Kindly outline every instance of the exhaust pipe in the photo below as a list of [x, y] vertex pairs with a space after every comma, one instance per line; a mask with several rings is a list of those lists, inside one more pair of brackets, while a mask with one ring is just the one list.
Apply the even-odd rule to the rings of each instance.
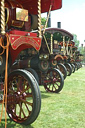
[[57, 22], [57, 28], [61, 28], [61, 22]]

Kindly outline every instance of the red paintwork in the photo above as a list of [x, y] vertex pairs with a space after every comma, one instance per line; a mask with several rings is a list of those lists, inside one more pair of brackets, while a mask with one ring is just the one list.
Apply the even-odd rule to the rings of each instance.
[[[24, 30], [29, 31], [34, 28], [31, 28], [31, 25], [35, 24], [34, 23], [32, 20], [32, 14], [37, 15], [39, 11], [38, 8], [38, 0], [5, 0], [5, 6], [8, 10], [7, 23], [7, 25], [8, 29], [9, 29], [14, 26], [15, 27], [20, 28], [20, 30]], [[41, 13], [48, 12], [50, 7], [50, 5], [52, 5], [52, 9], [50, 10], [56, 10], [61, 8], [62, 6], [62, 0], [41, 0]], [[26, 22], [19, 20], [16, 19], [16, 8], [23, 8], [28, 10], [28, 15], [29, 13], [28, 20], [27, 22]]]
[[66, 61], [68, 58], [67, 56], [63, 56], [63, 57]]
[[[41, 11], [42, 13], [50, 11], [49, 10], [50, 5], [52, 5], [52, 10], [56, 10], [61, 8], [62, 6], [62, 0], [41, 0]], [[29, 12], [29, 13], [33, 14], [37, 14], [38, 13], [37, 8], [37, 6], [38, 0], [17, 0], [22, 6], [23, 4], [23, 8], [28, 10]]]
[[25, 49], [34, 47], [37, 51], [39, 51], [41, 46], [41, 38], [38, 38], [36, 33], [25, 32], [23, 31], [13, 30], [9, 32], [9, 35], [10, 45], [11, 43], [10, 48], [10, 52], [12, 60], [12, 64], [14, 62], [20, 52]]
[[[36, 33], [34, 33], [26, 32], [22, 31], [13, 30], [9, 32], [10, 46], [10, 54], [12, 59], [12, 63], [14, 62], [20, 52], [25, 49], [28, 48], [34, 47], [38, 52], [41, 46], [41, 38], [38, 38]], [[38, 14], [38, 0], [5, 0], [5, 5], [8, 9], [9, 7], [9, 18], [11, 18], [12, 20], [9, 19], [8, 28], [11, 25], [16, 24], [21, 27], [23, 23], [24, 22], [19, 22], [19, 23], [16, 21], [15, 20], [16, 15], [15, 14], [15, 9], [16, 7], [23, 8], [28, 10], [29, 14]], [[52, 9], [50, 10], [56, 10], [61, 8], [62, 6], [62, 0], [41, 0], [41, 13], [48, 12], [50, 7], [50, 5], [52, 5]], [[14, 21], [15, 22], [11, 23], [12, 21], [13, 19]], [[28, 27], [29, 29], [30, 24]], [[27, 27], [25, 26], [24, 26], [25, 28]], [[13, 25], [15, 26], [17, 25]]]
[[8, 33], [11, 34], [20, 35], [27, 36], [27, 35], [35, 37], [34, 36], [36, 37], [38, 35], [35, 33], [29, 32], [16, 30], [12, 30]]
[[28, 36], [12, 35], [10, 35], [9, 40], [10, 38], [11, 45], [14, 50], [15, 50], [23, 44], [30, 45], [34, 47], [37, 51], [39, 51], [41, 44], [40, 40], [41, 42], [40, 38]]

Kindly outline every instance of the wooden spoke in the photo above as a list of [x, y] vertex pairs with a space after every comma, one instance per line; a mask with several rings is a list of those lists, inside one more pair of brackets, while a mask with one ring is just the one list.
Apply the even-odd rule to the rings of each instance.
[[30, 115], [31, 112], [28, 107], [26, 103], [24, 103], [27, 109], [27, 110], [29, 113]]
[[21, 116], [21, 112], [24, 116], [25, 118], [26, 116], [22, 108], [22, 103], [19, 103], [20, 110], [19, 115], [20, 118]]
[[33, 103], [31, 103], [27, 101], [22, 99], [22, 103], [23, 102], [31, 106], [33, 106]]
[[[22, 69], [18, 69], [14, 71], [9, 74], [8, 81], [8, 92], [7, 97], [8, 95], [7, 102], [7, 113], [10, 119], [11, 119], [17, 123], [22, 124], [26, 124], [26, 125], [31, 123], [35, 121], [39, 113], [41, 104], [39, 88], [38, 89], [38, 84], [35, 80], [31, 74], [27, 73], [27, 71]], [[36, 84], [36, 89], [35, 87]]]
[[[53, 69], [49, 69], [47, 73], [47, 76], [49, 73], [49, 77], [47, 81], [45, 81], [44, 86], [46, 90], [46, 91], [51, 92], [59, 92], [61, 90], [63, 86], [64, 81], [63, 83], [64, 80], [62, 75], [60, 71], [59, 73], [59, 70]], [[59, 90], [59, 91], [58, 91], [58, 90]]]
[[32, 93], [26, 93], [25, 97], [24, 95], [25, 99], [27, 97], [32, 97]]

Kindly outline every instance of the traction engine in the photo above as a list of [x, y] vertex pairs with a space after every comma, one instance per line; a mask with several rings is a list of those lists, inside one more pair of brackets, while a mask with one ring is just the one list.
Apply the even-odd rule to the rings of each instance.
[[[17, 123], [21, 124], [28, 125], [34, 122], [38, 116], [40, 111], [41, 105], [41, 95], [40, 93], [38, 81], [37, 74], [32, 68], [37, 68], [42, 69], [41, 65], [37, 65], [38, 61], [37, 58], [40, 49], [41, 45], [41, 13], [47, 12], [50, 10], [48, 9], [53, 10], [60, 9], [62, 6], [62, 0], [34, 0], [36, 1], [28, 0], [1, 0], [0, 3], [0, 102], [2, 106], [1, 109], [2, 110], [1, 114], [1, 118], [2, 120], [3, 106], [4, 104], [5, 108], [5, 120], [6, 122], [6, 113], [7, 113], [10, 119]], [[39, 63], [43, 63], [45, 66], [47, 62], [42, 61]], [[35, 55], [36, 57], [35, 59], [33, 59]], [[5, 127], [6, 127], [6, 123], [5, 122]], [[32, 67], [29, 66], [32, 65]], [[44, 30], [45, 32], [45, 27]]]
[[[34, 76], [27, 70], [23, 69], [19, 69], [19, 68], [12, 71], [11, 72], [11, 67], [12, 65], [15, 61], [18, 56], [18, 55], [22, 50], [32, 48], [36, 49], [36, 51], [39, 51], [41, 44], [41, 39], [40, 34], [38, 35], [35, 33], [29, 32], [33, 29], [40, 29], [40, 22], [38, 27], [38, 16], [41, 12], [38, 10], [39, 12], [38, 15], [31, 15], [22, 5], [22, 4], [17, 1], [9, 0], [3, 1], [5, 0], [1, 0], [0, 7], [0, 53], [0, 103], [2, 104], [2, 108], [3, 108], [3, 104], [5, 104], [5, 119], [6, 117], [6, 112], [11, 120], [16, 121], [14, 122], [26, 125], [30, 124], [35, 121], [40, 111], [41, 105], [41, 97], [40, 93], [39, 86]], [[39, 0], [37, 6], [39, 6], [40, 2]], [[34, 21], [35, 18], [35, 23], [33, 23]]]

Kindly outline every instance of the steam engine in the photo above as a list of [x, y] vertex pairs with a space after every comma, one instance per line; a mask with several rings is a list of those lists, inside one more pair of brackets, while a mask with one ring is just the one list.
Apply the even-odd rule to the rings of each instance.
[[[36, 30], [38, 26], [38, 16], [36, 15], [29, 14], [29, 9], [27, 10], [23, 8], [23, 5], [22, 5], [16, 1], [10, 0], [5, 0], [5, 29], [7, 33], [10, 33], [10, 31], [15, 30], [26, 31], [26, 34], [28, 35], [30, 33], [27, 33], [28, 32], [30, 32], [32, 30]], [[0, 74], [2, 74], [3, 73], [5, 69], [4, 70], [5, 64], [5, 59], [6, 53], [4, 52], [5, 53], [1, 56], [0, 57], [0, 64], [1, 62], [0, 67]], [[31, 49], [28, 50], [31, 51], [27, 53], [26, 51], [25, 51], [19, 54], [23, 54], [22, 53], [24, 54], [22, 55], [23, 57], [25, 53], [29, 54], [30, 57], [32, 51], [34, 50]], [[9, 59], [10, 57], [9, 62], [8, 64], [10, 65], [12, 64], [11, 60], [11, 56], [9, 52]], [[0, 53], [2, 52], [2, 48], [0, 48]], [[38, 52], [34, 49], [35, 52], [37, 53]], [[1, 30], [1, 26], [0, 27], [0, 32]], [[5, 38], [4, 41], [6, 44]], [[1, 25], [1, 22], [0, 24]]]
[[[12, 30], [16, 30], [14, 29], [22, 31], [31, 32], [32, 30], [36, 30], [38, 27], [38, 17], [37, 15], [29, 14], [29, 8], [28, 10], [24, 9], [23, 10], [23, 5], [22, 5], [16, 1], [10, 0], [6, 0], [5, 3], [5, 17], [6, 21], [4, 22], [6, 22], [5, 26], [6, 28], [6, 32], [10, 32]], [[17, 60], [19, 62], [15, 64], [15, 63], [13, 64], [12, 69], [20, 68], [24, 68], [28, 67], [29, 69], [29, 67], [37, 70], [40, 69], [42, 71], [47, 71], [49, 67], [49, 61], [48, 63], [49, 55], [47, 54], [42, 54], [44, 53], [41, 54], [37, 52], [34, 48], [29, 48], [29, 49], [21, 51], [20, 55], [19, 53]], [[2, 67], [4, 68], [3, 64]], [[17, 67], [15, 66], [16, 64], [17, 66]], [[23, 62], [24, 59], [24, 64]]]

